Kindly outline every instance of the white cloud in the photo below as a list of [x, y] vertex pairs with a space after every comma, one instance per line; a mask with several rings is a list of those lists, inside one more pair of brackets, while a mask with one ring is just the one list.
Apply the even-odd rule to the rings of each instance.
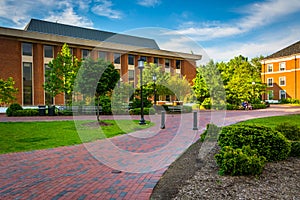
[[149, 7], [154, 7], [160, 4], [162, 2], [159, 0], [138, 0], [137, 3], [138, 4], [142, 6]]
[[82, 16], [77, 15], [74, 11], [72, 7], [68, 7], [70, 8], [66, 8], [62, 13], [57, 13], [53, 12], [49, 17], [45, 18], [46, 21], [49, 21], [61, 23], [65, 24], [78, 26], [83, 27], [89, 27], [89, 28], [93, 27], [93, 23], [88, 19]]
[[[57, 21], [63, 23], [81, 26], [88, 27], [92, 27], [93, 23], [84, 16], [84, 11], [88, 10], [89, 1], [80, 0], [76, 1], [68, 0], [57, 1], [41, 0], [31, 1], [33, 0], [24, 0], [20, 1], [10, 0], [0, 1], [0, 18], [10, 23], [12, 27], [19, 28], [24, 28], [31, 18], [38, 18], [47, 20], [52, 21]], [[81, 15], [75, 12], [75, 6], [82, 11]]]
[[181, 24], [179, 29], [174, 33], [170, 32], [167, 34], [175, 34], [180, 33], [188, 35], [192, 37], [198, 41], [206, 41], [211, 40], [217, 38], [222, 38], [236, 35], [244, 33], [249, 31], [272, 23], [283, 17], [287, 16], [296, 12], [299, 12], [300, 8], [300, 0], [292, 0], [288, 1], [284, 0], [272, 0], [261, 3], [256, 3], [251, 5], [247, 7], [241, 8], [242, 11], [238, 11], [245, 16], [233, 22], [224, 23], [220, 23], [213, 21], [212, 22], [203, 24], [204, 23], [191, 22], [191, 21]]
[[99, 0], [95, 3], [97, 4], [92, 8], [92, 12], [97, 15], [107, 17], [113, 19], [118, 19], [122, 18], [123, 13], [117, 10], [112, 9], [113, 5], [111, 1], [107, 0]]

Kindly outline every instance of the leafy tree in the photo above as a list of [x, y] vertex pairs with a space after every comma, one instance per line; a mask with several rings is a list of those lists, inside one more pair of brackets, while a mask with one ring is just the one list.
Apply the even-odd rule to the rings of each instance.
[[178, 100], [183, 101], [186, 99], [184, 98], [191, 94], [191, 86], [187, 80], [185, 76], [181, 78], [179, 75], [172, 75], [168, 81], [167, 85], [170, 90], [175, 94]]
[[15, 94], [18, 92], [18, 89], [14, 87], [15, 83], [12, 77], [9, 77], [6, 81], [2, 79], [0, 79], [0, 105], [3, 104], [8, 104], [16, 100]]
[[202, 103], [205, 99], [209, 97], [209, 90], [206, 84], [204, 77], [203, 67], [198, 67], [197, 70], [196, 78], [193, 79], [194, 84], [193, 87], [194, 92], [196, 97], [200, 104], [202, 104]]
[[78, 71], [81, 65], [81, 63], [76, 57], [72, 55], [69, 48], [67, 44], [64, 44], [61, 50], [57, 55], [58, 56], [48, 63], [49, 70], [45, 70], [45, 75], [46, 81], [44, 85], [43, 86], [45, 91], [47, 92], [53, 97], [61, 93], [64, 93], [65, 97], [65, 102], [71, 101], [70, 100], [70, 98], [74, 88], [73, 89], [75, 79]]
[[113, 64], [109, 62], [102, 59], [95, 61], [90, 58], [88, 58], [83, 61], [82, 66], [79, 70], [76, 85], [76, 90], [83, 94], [85, 98], [94, 97], [96, 101], [98, 109], [97, 110], [97, 120], [99, 121], [100, 96], [106, 95], [114, 89], [116, 84], [120, 80], [120, 75], [116, 69], [115, 69]]

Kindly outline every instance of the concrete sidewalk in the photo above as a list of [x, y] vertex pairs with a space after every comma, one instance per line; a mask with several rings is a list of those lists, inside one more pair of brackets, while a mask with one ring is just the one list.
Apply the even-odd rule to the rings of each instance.
[[[214, 122], [226, 125], [253, 118], [289, 114], [300, 113], [300, 109], [295, 107], [272, 107], [266, 110], [213, 112], [198, 112], [199, 131], [192, 130], [192, 114], [181, 114], [167, 115], [166, 120], [166, 129], [159, 129], [160, 116], [158, 115], [148, 117], [147, 119], [155, 122], [156, 126], [149, 129], [133, 133], [112, 138], [79, 145], [27, 152], [4, 154], [0, 155], [0, 199], [105, 199], [149, 199], [153, 189], [162, 175], [171, 163], [180, 155], [185, 151], [187, 147], [199, 138], [199, 134], [203, 131], [207, 123]], [[37, 120], [72, 120], [72, 117], [50, 117], [52, 118], [44, 117]], [[22, 118], [18, 119], [5, 117], [1, 116], [0, 121], [17, 121], [21, 119], [24, 121], [30, 121], [30, 118]], [[107, 116], [104, 118], [112, 118], [112, 116]]]

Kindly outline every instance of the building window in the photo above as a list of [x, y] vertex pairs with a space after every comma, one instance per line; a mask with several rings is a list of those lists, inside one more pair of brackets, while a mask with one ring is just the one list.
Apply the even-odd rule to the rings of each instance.
[[83, 49], [82, 52], [82, 58], [84, 59], [90, 57], [90, 55], [91, 51], [86, 49]]
[[159, 58], [158, 57], [154, 57], [154, 64], [158, 65], [159, 63]]
[[267, 67], [267, 72], [273, 72], [273, 64], [268, 64]]
[[267, 94], [268, 100], [273, 100], [274, 98], [274, 94], [273, 90], [269, 90]]
[[181, 61], [180, 60], [176, 60], [176, 69], [181, 69]]
[[283, 77], [279, 77], [279, 85], [281, 86], [285, 86], [286, 84], [286, 77], [285, 76]]
[[128, 70], [128, 80], [129, 84], [131, 84], [134, 88], [134, 84], [135, 72], [134, 70]]
[[285, 71], [286, 69], [286, 63], [285, 62], [281, 62], [280, 64], [279, 62], [279, 70], [281, 71]]
[[53, 58], [53, 53], [54, 55], [53, 51], [53, 47], [54, 46], [44, 45], [44, 57], [49, 58]]
[[147, 62], [147, 56], [140, 56], [140, 59], [146, 62]]
[[165, 59], [165, 68], [169, 68], [170, 66], [170, 60], [169, 59]]
[[32, 63], [27, 62], [23, 62], [23, 104], [26, 105], [32, 105], [33, 101], [32, 100], [33, 95], [32, 94]]
[[27, 56], [32, 56], [32, 44], [30, 43], [22, 43], [22, 55]]
[[166, 101], [170, 102], [171, 98], [170, 95], [166, 95]]
[[279, 93], [280, 99], [286, 99], [286, 91], [284, 90], [280, 90]]
[[267, 86], [269, 87], [273, 87], [273, 78], [268, 78], [267, 81]]
[[[46, 92], [45, 90], [45, 102], [47, 105], [54, 104], [54, 98], [48, 93], [50, 92]], [[47, 73], [45, 72], [50, 70], [50, 69], [48, 65], [49, 64], [45, 64], [44, 72]], [[47, 77], [45, 77], [45, 82], [48, 82]]]
[[135, 56], [130, 54], [128, 56], [128, 65], [134, 65], [134, 62]]
[[105, 52], [99, 51], [98, 54], [98, 58], [100, 59], [107, 60], [107, 52]]
[[114, 64], [120, 64], [121, 62], [120, 63], [121, 58], [120, 60], [121, 54], [119, 53], [114, 53]]

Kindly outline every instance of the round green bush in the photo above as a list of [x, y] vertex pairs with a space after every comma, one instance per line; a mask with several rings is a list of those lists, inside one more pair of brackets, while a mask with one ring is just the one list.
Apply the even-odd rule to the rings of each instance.
[[279, 125], [275, 127], [275, 130], [282, 133], [287, 139], [294, 141], [300, 141], [300, 128], [296, 125], [291, 124], [287, 123], [283, 123], [279, 124]]
[[288, 157], [291, 150], [291, 145], [289, 141], [281, 133], [274, 130], [268, 127], [251, 125], [234, 125], [232, 126], [224, 127], [220, 133], [218, 142], [221, 147], [227, 146], [231, 146], [233, 148], [241, 148], [246, 145], [250, 145], [251, 149], [256, 150], [260, 156], [264, 156], [268, 161], [274, 161], [283, 160]]
[[21, 105], [17, 103], [14, 103], [10, 105], [8, 109], [7, 107], [6, 114], [8, 116], [14, 116], [14, 112], [18, 111], [19, 110], [23, 110], [23, 109]]
[[291, 149], [290, 156], [295, 157], [300, 157], [300, 141], [292, 141], [291, 144]]
[[223, 147], [220, 152], [220, 153], [215, 155], [215, 158], [217, 163], [220, 168], [219, 173], [222, 175], [226, 174], [229, 175], [254, 175], [261, 174], [265, 164], [266, 160], [267, 159], [263, 156], [259, 156], [256, 150], [252, 150], [250, 146], [248, 145], [249, 146], [244, 146], [241, 148], [234, 149], [233, 147], [227, 146]]

